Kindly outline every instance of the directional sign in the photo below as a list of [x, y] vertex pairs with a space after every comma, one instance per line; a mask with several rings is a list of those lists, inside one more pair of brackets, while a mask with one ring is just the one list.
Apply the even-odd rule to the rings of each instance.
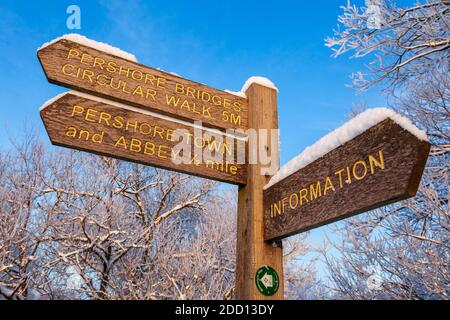
[[245, 98], [182, 78], [176, 75], [142, 65], [67, 39], [61, 39], [38, 50], [38, 57], [49, 82], [68, 87], [80, 91], [121, 102], [181, 119], [202, 121], [204, 125], [225, 129], [246, 129], [248, 124], [248, 104]]
[[264, 191], [264, 207], [265, 241], [276, 240], [394, 202], [411, 197], [416, 194], [429, 151], [430, 143], [420, 140], [414, 135], [404, 129], [392, 120], [387, 118], [346, 143], [326, 154], [322, 157], [270, 187]]
[[240, 154], [245, 152], [245, 144], [237, 138], [212, 129], [205, 130], [191, 126], [187, 123], [113, 102], [104, 101], [100, 98], [88, 97], [82, 94], [74, 93], [66, 93], [41, 109], [41, 116], [50, 139], [53, 144], [153, 166], [159, 167], [235, 184], [242, 184], [246, 182], [246, 165], [237, 164]]

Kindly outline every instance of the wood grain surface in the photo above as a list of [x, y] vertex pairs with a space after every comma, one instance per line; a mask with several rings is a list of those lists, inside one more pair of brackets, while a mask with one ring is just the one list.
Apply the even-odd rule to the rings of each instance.
[[391, 120], [387, 119], [380, 123], [298, 171], [264, 191], [265, 241], [272, 241], [327, 224], [391, 203], [414, 196], [417, 191], [429, 152], [430, 144], [420, 140]]
[[121, 102], [168, 115], [177, 118], [194, 121], [202, 121], [204, 125], [224, 129], [248, 129], [248, 104], [245, 98], [192, 81], [183, 78], [173, 74], [139, 64], [66, 39], [62, 39], [39, 50], [38, 57], [42, 67], [49, 82], [71, 88], [76, 90]]
[[[228, 142], [223, 133], [217, 130], [196, 130], [191, 126], [178, 122], [170, 121], [165, 117], [160, 117], [133, 110], [80, 96], [74, 93], [67, 93], [41, 110], [41, 116], [50, 139], [53, 144], [70, 148], [153, 166], [235, 184], [241, 184], [246, 183], [247, 169], [245, 165], [235, 163], [238, 154], [237, 139], [228, 137]], [[175, 148], [179, 141], [189, 142], [190, 152], [185, 153], [190, 162], [186, 163], [174, 163], [173, 159], [179, 160], [184, 153]], [[212, 156], [217, 155], [224, 161], [208, 161], [196, 156], [194, 144], [200, 151], [209, 150]], [[176, 141], [174, 134], [175, 129], [182, 129], [184, 133]], [[238, 152], [245, 152], [245, 148]]]
[[[275, 246], [264, 241], [264, 226], [263, 187], [269, 180], [271, 176], [261, 175], [263, 164], [257, 163], [248, 165], [247, 183], [239, 188], [238, 197], [237, 236], [236, 265], [236, 299], [241, 300], [284, 299], [283, 251], [281, 246]], [[257, 129], [278, 129], [277, 94], [276, 90], [257, 84], [252, 84], [246, 91], [249, 100], [250, 118], [250, 127]], [[271, 296], [265, 296], [258, 291], [255, 281], [255, 276], [258, 269], [266, 265], [271, 267], [277, 272], [280, 284], [277, 292]], [[275, 141], [275, 146], [270, 143], [271, 139], [267, 138], [269, 144], [265, 145], [268, 154], [279, 153], [274, 151], [279, 149], [278, 140]], [[279, 164], [278, 157], [276, 163], [277, 168]]]

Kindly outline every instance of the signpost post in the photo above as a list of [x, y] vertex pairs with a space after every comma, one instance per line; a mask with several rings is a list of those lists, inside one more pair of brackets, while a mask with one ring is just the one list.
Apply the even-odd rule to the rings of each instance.
[[[78, 90], [85, 93], [65, 93], [46, 104], [41, 110], [41, 116], [52, 143], [58, 145], [235, 184], [239, 185], [238, 199], [235, 292], [236, 299], [283, 299], [284, 293], [282, 248], [280, 239], [415, 195], [419, 185], [430, 147], [426, 139], [419, 138], [388, 117], [341, 145], [333, 148], [289, 175], [269, 183], [270, 175], [264, 175], [264, 167], [261, 161], [241, 163], [240, 159], [248, 160], [246, 142], [234, 134], [224, 133], [224, 129], [237, 129], [242, 132], [249, 128], [257, 132], [257, 146], [275, 158], [277, 170], [279, 165], [279, 144], [269, 137], [273, 129], [278, 129], [277, 90], [254, 81], [246, 88], [246, 98], [191, 81], [172, 74], [142, 65], [130, 60], [98, 49], [106, 46], [90, 46], [94, 41], [78, 42], [69, 37], [63, 37], [39, 49], [38, 56], [47, 78], [50, 82]], [[195, 126], [192, 121], [199, 121], [216, 130]]]
[[[284, 293], [282, 252], [281, 246], [274, 246], [270, 243], [264, 241], [263, 192], [263, 187], [268, 181], [270, 177], [261, 175], [262, 163], [248, 165], [246, 184], [239, 189], [238, 200], [237, 233], [236, 268], [236, 298], [249, 300], [272, 299], [283, 299]], [[249, 127], [255, 129], [267, 129], [265, 133], [270, 135], [271, 129], [278, 129], [277, 102], [277, 94], [276, 90], [257, 84], [252, 84], [246, 91], [249, 104]], [[271, 295], [267, 295], [259, 290], [255, 278], [259, 269], [264, 266], [270, 266], [279, 276], [279, 287], [275, 292], [272, 287], [268, 288]], [[264, 146], [269, 154], [278, 153], [279, 145], [269, 145]], [[265, 139], [266, 142], [272, 139]]]

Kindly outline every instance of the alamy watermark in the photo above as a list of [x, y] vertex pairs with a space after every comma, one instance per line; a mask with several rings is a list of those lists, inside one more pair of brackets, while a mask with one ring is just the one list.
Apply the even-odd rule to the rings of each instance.
[[192, 164], [196, 165], [205, 164], [209, 166], [221, 164], [259, 164], [261, 169], [260, 174], [265, 175], [274, 175], [278, 169], [279, 161], [279, 129], [228, 129], [224, 132], [203, 127], [201, 121], [194, 121], [194, 134], [185, 129], [177, 129], [172, 132], [172, 141], [177, 142], [172, 151], [172, 162], [177, 165], [182, 164]]
[[71, 5], [67, 7], [66, 12], [69, 16], [68, 16], [66, 21], [66, 25], [69, 30], [72, 30], [77, 29], [77, 30], [81, 29], [81, 10], [79, 6], [77, 5]]

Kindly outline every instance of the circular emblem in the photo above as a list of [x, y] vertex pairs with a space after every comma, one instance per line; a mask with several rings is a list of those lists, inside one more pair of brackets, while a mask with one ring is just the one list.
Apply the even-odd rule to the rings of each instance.
[[271, 267], [266, 265], [261, 267], [256, 271], [255, 280], [256, 286], [259, 292], [266, 296], [270, 296], [274, 295], [277, 291], [279, 287], [279, 278], [277, 272]]

